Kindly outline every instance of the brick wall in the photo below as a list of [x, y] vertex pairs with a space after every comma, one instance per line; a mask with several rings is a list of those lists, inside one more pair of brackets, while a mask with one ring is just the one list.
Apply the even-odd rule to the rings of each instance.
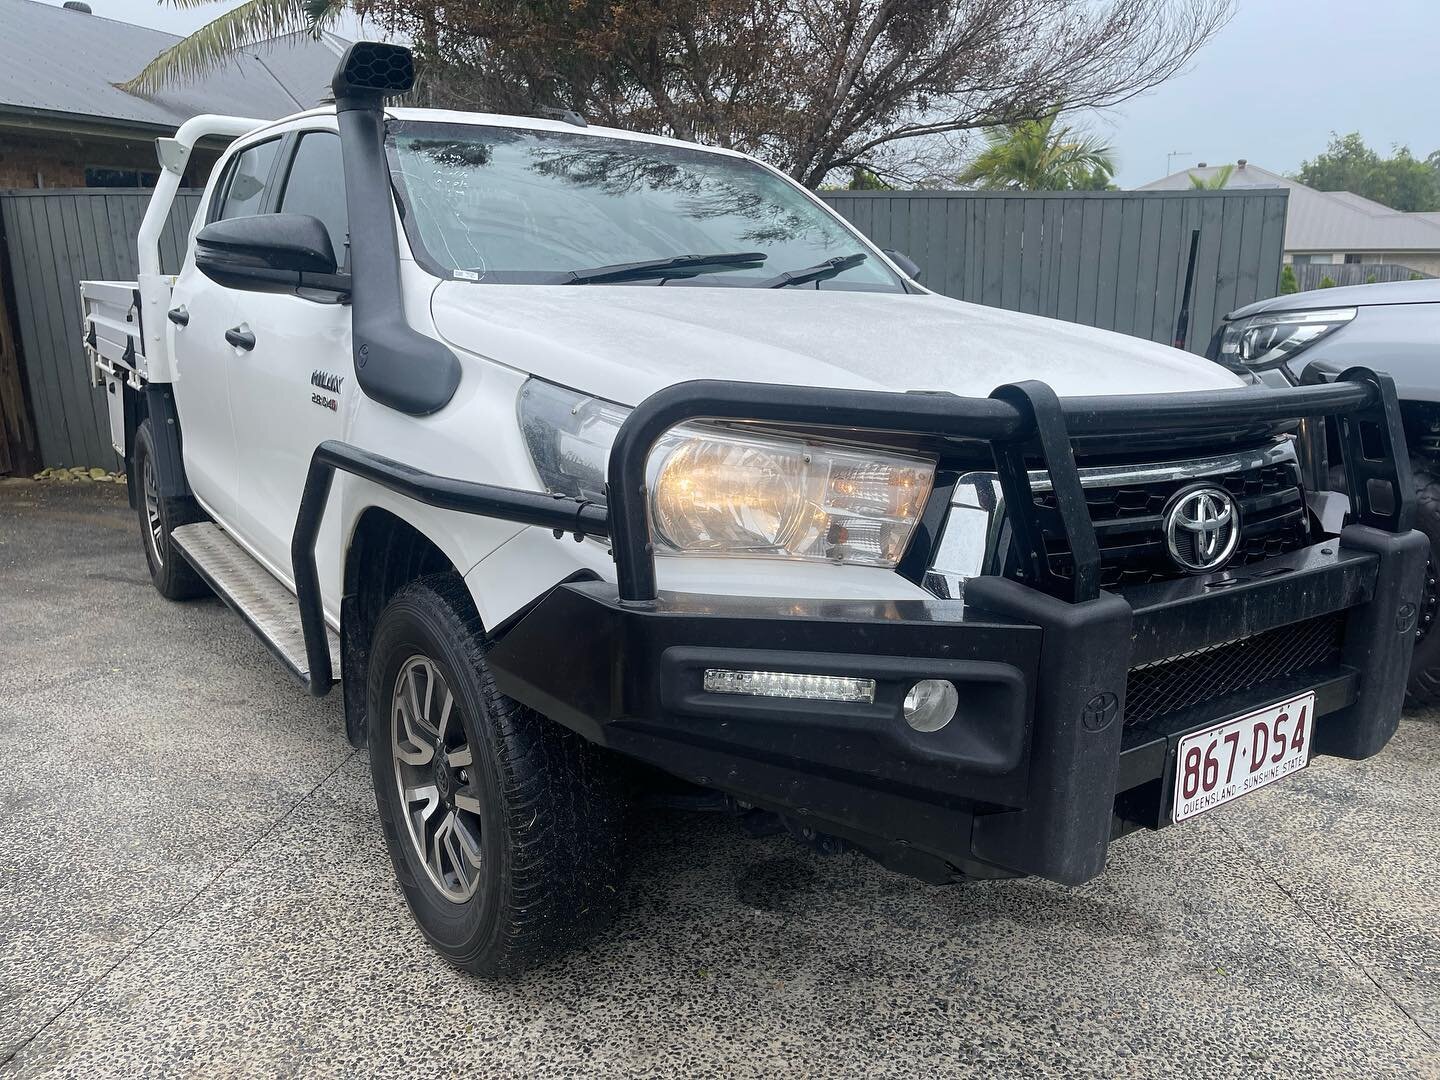
[[[0, 128], [0, 189], [65, 188], [84, 187], [86, 167], [136, 168], [159, 171], [154, 144], [149, 138], [123, 139], [24, 133]], [[186, 186], [203, 186], [215, 154], [197, 153], [198, 162], [187, 171]]]

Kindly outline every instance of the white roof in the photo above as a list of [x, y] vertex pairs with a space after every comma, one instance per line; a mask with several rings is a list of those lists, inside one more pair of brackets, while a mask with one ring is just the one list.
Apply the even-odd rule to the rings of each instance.
[[[1404, 213], [1350, 192], [1323, 192], [1248, 162], [1235, 167], [1225, 189], [1285, 187], [1289, 193], [1284, 249], [1288, 252], [1440, 252], [1440, 213]], [[1190, 190], [1192, 174], [1207, 179], [1218, 173], [1223, 165], [1188, 168], [1142, 186], [1137, 190]]]
[[731, 149], [701, 144], [649, 133], [590, 124], [580, 126], [563, 120], [544, 117], [405, 107], [387, 107], [386, 115], [396, 120], [517, 128], [561, 132], [573, 135], [621, 139], [695, 149], [722, 155], [748, 158], [745, 154]]

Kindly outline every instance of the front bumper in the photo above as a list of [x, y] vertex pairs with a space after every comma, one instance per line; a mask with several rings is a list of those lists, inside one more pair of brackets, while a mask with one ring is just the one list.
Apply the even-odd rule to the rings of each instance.
[[[1170, 582], [1072, 604], [1002, 577], [972, 578], [962, 600], [875, 602], [759, 599], [667, 594], [645, 603], [622, 602], [607, 582], [574, 583], [555, 588], [497, 642], [488, 657], [499, 689], [594, 741], [822, 832], [843, 837], [891, 867], [929, 879], [1032, 874], [1074, 885], [1102, 872], [1110, 840], [1132, 829], [1168, 825], [1175, 747], [1183, 735], [1306, 689], [1317, 690], [1314, 753], [1353, 758], [1373, 756], [1393, 736], [1401, 709], [1428, 546], [1422, 534], [1351, 525], [1338, 538], [1234, 571]], [[1126, 723], [1126, 690], [1132, 671], [1327, 616], [1339, 623], [1337, 651], [1301, 672], [1259, 679], [1138, 723]], [[854, 675], [877, 680], [874, 704], [738, 697], [705, 692], [702, 673], [710, 667]], [[961, 712], [938, 733], [915, 732], [900, 714], [904, 693], [917, 679], [948, 678], [960, 689]]]
[[[1175, 743], [1182, 734], [1292, 695], [1298, 678], [1318, 692], [1312, 752], [1359, 758], [1378, 752], [1396, 728], [1412, 646], [1427, 544], [1415, 531], [1413, 488], [1394, 383], [1372, 370], [1354, 367], [1329, 385], [1060, 399], [1040, 382], [1007, 383], [983, 398], [700, 381], [670, 386], [641, 401], [621, 426], [609, 456], [606, 508], [579, 499], [436, 476], [352, 446], [325, 441], [312, 457], [292, 539], [292, 558], [312, 693], [326, 694], [334, 682], [314, 548], [336, 470], [433, 507], [610, 540], [617, 583], [568, 584], [553, 590], [492, 645], [488, 660], [503, 691], [595, 741], [862, 847], [887, 864], [927, 878], [1029, 873], [1076, 884], [1101, 872], [1112, 836], [1134, 827], [1164, 825]], [[966, 581], [964, 601], [842, 602], [658, 594], [646, 483], [649, 454], [668, 430], [697, 419], [910, 435], [928, 444], [988, 445], [1005, 503], [1017, 563], [1009, 578], [982, 576]], [[1121, 437], [1155, 447], [1214, 432], [1334, 417], [1354, 522], [1335, 540], [1229, 572], [1113, 593], [1102, 591], [1100, 547], [1073, 451], [1085, 440]], [[1302, 668], [1229, 670], [1177, 693], [1126, 695], [1159, 664], [1183, 664], [1186, 672], [1236, 655], [1262, 635], [1329, 617], [1333, 648]], [[848, 705], [712, 695], [702, 687], [706, 667], [865, 675], [878, 683], [874, 702]], [[902, 720], [902, 697], [914, 680], [947, 677], [962, 689], [962, 713], [937, 733], [916, 733]], [[1070, 572], [1060, 573], [1049, 557], [1051, 533], [1063, 541]], [[1029, 479], [1037, 465], [1051, 486], [1043, 510]]]

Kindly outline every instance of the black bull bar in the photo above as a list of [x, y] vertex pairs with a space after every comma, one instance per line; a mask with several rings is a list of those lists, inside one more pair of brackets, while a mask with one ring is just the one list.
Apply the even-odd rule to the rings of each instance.
[[[1316, 730], [1316, 752], [1361, 758], [1379, 750], [1393, 733], [1403, 695], [1426, 545], [1415, 532], [1412, 484], [1393, 382], [1368, 368], [1353, 368], [1326, 385], [1061, 399], [1043, 382], [1008, 383], [986, 398], [808, 388], [699, 380], [663, 389], [641, 402], [621, 425], [608, 465], [608, 505], [436, 476], [342, 443], [323, 442], [313, 454], [291, 547], [313, 694], [324, 694], [334, 685], [314, 551], [335, 471], [344, 471], [429, 506], [611, 541], [617, 581], [561, 585], [500, 638], [490, 657], [501, 689], [592, 739], [786, 815], [810, 815], [817, 827], [851, 839], [888, 864], [936, 878], [946, 871], [1035, 873], [1073, 883], [1098, 874], [1117, 823], [1117, 796], [1159, 785], [1130, 815], [1131, 824], [1164, 825], [1165, 767], [1179, 735], [1215, 718], [1196, 713], [1137, 732], [1123, 725], [1126, 672], [1135, 664], [1235, 639], [1327, 612], [1346, 618], [1344, 655], [1324, 685], [1325, 723]], [[658, 593], [645, 487], [646, 463], [656, 442], [676, 426], [696, 419], [916, 435], [990, 445], [1017, 554], [1014, 578], [984, 577], [967, 582], [964, 601], [868, 603], [676, 596]], [[1100, 550], [1076, 466], [1072, 439], [1101, 435], [1182, 433], [1325, 417], [1337, 421], [1354, 522], [1331, 547], [1315, 546], [1219, 593], [1190, 578], [1139, 605], [1100, 589]], [[874, 710], [708, 701], [696, 682], [706, 664], [838, 673], [863, 668], [882, 688]], [[1005, 723], [939, 748], [884, 728], [894, 689], [916, 678], [947, 675]], [[1049, 473], [1058, 523], [1073, 559], [1072, 577], [1053, 573], [1030, 483], [1031, 464]], [[1260, 701], [1239, 694], [1220, 703], [1233, 714]]]

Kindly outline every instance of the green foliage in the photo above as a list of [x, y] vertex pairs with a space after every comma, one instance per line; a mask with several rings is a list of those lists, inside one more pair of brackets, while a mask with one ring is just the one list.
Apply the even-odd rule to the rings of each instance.
[[1113, 182], [1113, 170], [1098, 166], [1090, 175], [1081, 179], [1076, 185], [1076, 190], [1114, 191], [1119, 190], [1119, 186]]
[[1279, 291], [1282, 296], [1299, 292], [1298, 282], [1292, 265], [1287, 264], [1282, 267], [1280, 278], [1280, 287]]
[[1400, 211], [1440, 211], [1440, 171], [1429, 162], [1437, 159], [1433, 153], [1428, 161], [1417, 160], [1406, 146], [1392, 147], [1392, 157], [1384, 158], [1367, 146], [1358, 131], [1342, 136], [1333, 133], [1325, 151], [1312, 160], [1304, 161], [1294, 179], [1322, 191], [1348, 191], [1373, 200]]
[[1412, 271], [1409, 276], [1408, 280], [1413, 281], [1424, 280], [1424, 276], [1418, 272]]
[[1318, 287], [1322, 289], [1335, 287], [1337, 283], [1332, 277], [1328, 275], [1323, 276]]
[[1100, 139], [1081, 130], [1058, 124], [1059, 109], [1042, 118], [985, 130], [986, 147], [957, 179], [960, 185], [989, 189], [1044, 190], [1104, 190], [1111, 187], [1116, 165], [1112, 149]]
[[[1109, 107], [1152, 89], [1181, 71], [1233, 15], [1232, 0], [684, 0], [226, 0], [235, 6], [194, 34], [174, 42], [123, 89], [143, 94], [178, 86], [223, 64], [237, 50], [264, 39], [297, 31], [318, 33], [346, 14], [360, 18], [367, 32], [410, 42], [419, 79], [408, 104], [525, 115], [547, 107], [566, 107], [599, 124], [668, 135], [756, 154], [810, 188], [841, 182], [859, 168], [908, 184], [953, 177], [966, 141], [957, 134], [1035, 119], [1060, 99], [1076, 110]], [[1065, 186], [1107, 187], [1114, 169], [1075, 163]], [[188, 9], [219, 0], [159, 0], [163, 5]]]
[[1201, 190], [1219, 190], [1225, 188], [1233, 173], [1235, 166], [1231, 164], [1226, 164], [1210, 177], [1206, 178], [1193, 173], [1189, 174], [1192, 189]]
[[1377, 283], [1377, 277], [1373, 272], [1366, 275], [1365, 282], [1363, 283], [1370, 284]]
[[847, 186], [848, 190], [864, 191], [869, 190], [893, 190], [891, 185], [882, 180], [877, 174], [868, 168], [857, 167], [852, 170], [851, 180]]
[[[245, 0], [158, 55], [134, 78], [119, 87], [127, 92], [148, 95], [203, 75], [221, 65], [239, 48], [250, 43], [305, 30], [317, 35], [336, 21], [348, 5], [349, 0]], [[182, 8], [196, 7], [210, 0], [170, 0], [172, 6]]]

